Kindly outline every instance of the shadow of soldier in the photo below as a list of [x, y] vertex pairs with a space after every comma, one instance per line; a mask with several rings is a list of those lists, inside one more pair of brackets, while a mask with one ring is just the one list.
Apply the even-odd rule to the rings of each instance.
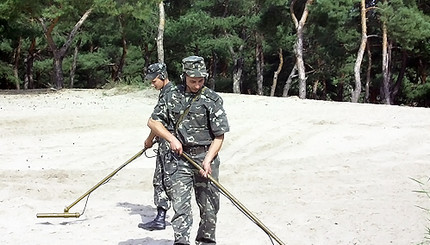
[[[140, 215], [141, 217], [142, 223], [144, 223], [152, 221], [156, 215], [157, 210], [150, 205], [146, 205], [136, 204], [126, 202], [117, 203], [117, 206], [128, 210], [130, 215]], [[126, 241], [122, 241], [117, 244], [119, 245], [171, 245], [173, 242], [173, 240], [165, 239], [157, 239], [146, 237], [147, 238], [131, 239]], [[171, 225], [170, 222], [166, 222], [166, 225]], [[137, 223], [135, 228], [137, 228]]]
[[[155, 217], [157, 212], [156, 208], [150, 205], [132, 204], [133, 203], [124, 202], [120, 202], [122, 203], [117, 203], [117, 206], [125, 209], [129, 211], [130, 215], [136, 215], [136, 214], [141, 216], [142, 223], [146, 223], [152, 221]], [[171, 223], [167, 221], [166, 226], [172, 225], [171, 224]], [[165, 220], [169, 220], [169, 216], [167, 215]]]
[[173, 242], [173, 240], [169, 240], [165, 239], [155, 240], [151, 238], [143, 238], [141, 239], [130, 239], [126, 241], [120, 242], [119, 241], [118, 245], [171, 245]]

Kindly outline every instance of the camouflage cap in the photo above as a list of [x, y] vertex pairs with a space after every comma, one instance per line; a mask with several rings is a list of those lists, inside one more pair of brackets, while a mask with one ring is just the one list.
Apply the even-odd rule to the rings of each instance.
[[207, 77], [208, 75], [206, 68], [205, 63], [203, 58], [198, 56], [191, 56], [187, 57], [182, 60], [182, 64], [183, 72], [187, 74], [188, 76], [193, 77]]
[[160, 75], [160, 79], [164, 80], [167, 76], [167, 69], [165, 64], [163, 63], [154, 63], [149, 66], [146, 71], [145, 81], [151, 81], [155, 79], [158, 75]]

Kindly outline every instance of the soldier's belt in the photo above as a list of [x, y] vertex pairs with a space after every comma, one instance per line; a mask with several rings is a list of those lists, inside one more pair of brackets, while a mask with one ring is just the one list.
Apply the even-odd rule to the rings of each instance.
[[209, 145], [204, 145], [206, 146], [184, 146], [183, 149], [186, 152], [191, 155], [196, 155], [207, 152], [209, 148]]

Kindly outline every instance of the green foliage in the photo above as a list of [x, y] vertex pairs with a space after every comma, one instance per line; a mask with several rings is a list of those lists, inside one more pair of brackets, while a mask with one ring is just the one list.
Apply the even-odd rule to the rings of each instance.
[[[103, 87], [108, 85], [129, 84], [142, 84], [142, 71], [149, 64], [158, 61], [156, 42], [158, 23], [159, 0], [140, 1], [136, 0], [5, 0], [0, 3], [0, 88], [14, 88], [17, 83], [13, 75], [14, 59], [21, 39], [18, 73], [21, 85], [25, 75], [25, 61], [31, 52], [35, 55], [33, 75], [36, 87], [52, 86], [53, 54], [48, 48], [40, 20], [44, 21], [47, 26], [54, 24], [52, 34], [55, 44], [59, 49], [66, 42], [71, 30], [86, 10], [93, 7], [93, 11], [81, 27], [64, 58], [63, 69], [66, 86], [70, 81], [69, 72], [72, 65], [74, 47], [79, 44], [74, 86], [84, 88]], [[221, 1], [199, 0], [165, 0], [166, 17], [164, 39], [165, 60], [171, 81], [178, 81], [181, 70], [180, 60], [189, 55], [199, 55], [204, 57], [207, 65], [215, 79], [215, 86], [218, 91], [232, 92], [233, 65], [239, 60], [243, 62], [242, 93], [253, 93], [257, 92], [256, 75], [256, 46], [262, 44], [264, 56], [264, 76], [263, 89], [268, 95], [275, 70], [279, 63], [278, 50], [283, 49], [284, 64], [278, 78], [278, 86], [275, 94], [279, 96], [295, 62], [293, 50], [296, 40], [296, 31], [290, 15], [290, 1], [276, 0], [239, 0]], [[367, 1], [368, 7], [379, 4], [367, 12], [369, 50], [372, 56], [371, 78], [372, 102], [377, 103], [382, 79], [381, 70], [381, 23], [386, 20], [389, 40], [393, 45], [391, 65], [392, 81], [399, 76], [401, 69], [407, 69], [397, 97], [398, 103], [420, 106], [429, 106], [429, 94], [428, 81], [422, 81], [430, 71], [430, 7], [424, 0], [388, 0], [385, 5], [382, 1]], [[309, 14], [304, 31], [304, 58], [307, 78], [308, 98], [348, 101], [354, 85], [353, 70], [361, 37], [360, 2], [352, 0], [315, 0], [309, 9]], [[117, 81], [111, 81], [123, 53], [123, 41], [125, 41], [127, 52], [124, 66]], [[306, 1], [297, 1], [294, 10], [299, 19]], [[366, 52], [362, 65], [362, 78], [365, 74], [368, 58]], [[290, 90], [290, 95], [299, 94], [295, 79]], [[406, 54], [406, 67], [402, 67], [402, 54]], [[316, 94], [312, 94], [313, 84], [318, 84]], [[36, 46], [32, 49], [33, 40]]]
[[52, 71], [52, 63], [53, 63], [52, 59], [46, 59], [42, 60], [36, 60], [34, 63], [34, 67], [35, 81], [41, 88], [52, 87], [51, 81]]
[[406, 80], [403, 86], [403, 89], [405, 97], [403, 101], [402, 102], [407, 105], [414, 106], [422, 106], [429, 107], [430, 105], [430, 82], [422, 83], [421, 84], [413, 83], [406, 79]]
[[3, 89], [15, 89], [16, 87], [15, 78], [13, 74], [13, 70], [11, 66], [5, 62], [1, 61], [0, 62], [0, 88]]
[[424, 40], [428, 40], [430, 37], [430, 16], [423, 14], [415, 4], [405, 5], [402, 0], [393, 0], [386, 4], [381, 4], [381, 11], [382, 15], [381, 19], [386, 22], [390, 33], [390, 37], [400, 44], [401, 44], [404, 49], [409, 50], [413, 50], [417, 43]]
[[79, 59], [78, 64], [80, 69], [84, 71], [89, 71], [103, 69], [103, 65], [104, 66], [109, 63], [108, 60], [108, 55], [105, 49], [103, 48], [99, 48], [96, 52], [90, 53], [86, 53], [79, 55]]
[[142, 50], [138, 47], [134, 46], [131, 46], [128, 50], [128, 54], [126, 62], [127, 64], [124, 68], [123, 75], [128, 84], [137, 84], [142, 83], [144, 82], [142, 77], [143, 73], [142, 69], [144, 68], [145, 62], [141, 54], [142, 54]]
[[334, 100], [341, 98], [345, 100], [349, 99], [351, 84], [353, 81], [353, 69], [360, 39], [360, 32], [359, 25], [360, 21], [359, 16], [360, 12], [358, 6], [354, 5], [356, 1], [348, 0], [332, 1], [324, 0], [320, 0], [310, 7], [310, 12], [307, 29], [308, 43], [306, 60], [313, 68], [312, 80], [325, 81], [327, 87], [335, 89], [326, 95], [322, 94], [317, 97], [322, 98], [328, 98]]
[[211, 31], [210, 27], [201, 24], [204, 23], [211, 23], [211, 20], [209, 16], [202, 12], [198, 11], [179, 18], [177, 21], [173, 21], [166, 29], [166, 39], [172, 38], [176, 38], [174, 43], [179, 43], [186, 44], [185, 48], [186, 48], [185, 52], [191, 53], [200, 48], [200, 42], [207, 39], [212, 36], [210, 35]]
[[3, 40], [0, 44], [0, 52], [6, 53], [10, 53], [13, 52], [13, 49], [11, 40]]

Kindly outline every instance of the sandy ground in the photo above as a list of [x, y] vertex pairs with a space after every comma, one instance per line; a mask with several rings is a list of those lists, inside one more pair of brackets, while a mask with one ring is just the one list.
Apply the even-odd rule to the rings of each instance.
[[[418, 244], [424, 241], [429, 214], [417, 206], [430, 208], [430, 198], [413, 191], [421, 188], [412, 178], [426, 182], [430, 174], [430, 109], [392, 106], [327, 102], [286, 98], [275, 98], [244, 95], [222, 94], [231, 127], [220, 155], [222, 161], [220, 183], [247, 208], [285, 244], [340, 244], [380, 245], [385, 244]], [[78, 218], [37, 218], [36, 213], [59, 213], [110, 173], [142, 149], [144, 140], [149, 132], [146, 122], [157, 100], [157, 92], [153, 90], [126, 93], [116, 90], [65, 90], [58, 92], [46, 92], [13, 94], [0, 92], [0, 244], [109, 244], [128, 245], [147, 244], [156, 245], [173, 244], [173, 234], [170, 222], [165, 231], [148, 231], [137, 228], [138, 223], [150, 221], [155, 215], [152, 193], [152, 177], [155, 163], [153, 150], [148, 150], [148, 157], [142, 156], [129, 164], [107, 182], [71, 208], [69, 212], [83, 214]], [[217, 232], [218, 245], [278, 244], [243, 214], [227, 198], [222, 197]], [[192, 234], [194, 240], [198, 221], [198, 208], [194, 206], [194, 224]], [[168, 210], [168, 218], [172, 217], [174, 211]]]

